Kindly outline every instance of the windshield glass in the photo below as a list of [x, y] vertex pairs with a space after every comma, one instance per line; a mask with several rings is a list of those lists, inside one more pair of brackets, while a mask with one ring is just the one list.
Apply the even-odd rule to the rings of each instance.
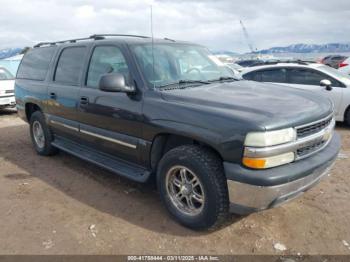
[[[152, 44], [147, 44], [137, 45], [133, 47], [133, 50], [139, 65], [146, 79], [151, 87], [160, 87], [175, 83], [182, 81], [208, 81], [226, 77], [234, 77], [234, 74], [231, 69], [226, 66], [205, 48], [197, 45], [181, 44], [171, 43], [173, 44], [154, 44], [153, 54], [152, 53]], [[154, 54], [154, 70], [153, 67], [153, 56]]]
[[324, 65], [323, 65], [319, 67], [320, 70], [332, 76], [338, 80], [342, 82], [347, 85], [350, 85], [350, 77], [344, 73], [343, 73], [338, 70], [328, 66]]
[[0, 68], [0, 80], [10, 80], [14, 79], [14, 75], [13, 77], [12, 74], [8, 71], [2, 68]]

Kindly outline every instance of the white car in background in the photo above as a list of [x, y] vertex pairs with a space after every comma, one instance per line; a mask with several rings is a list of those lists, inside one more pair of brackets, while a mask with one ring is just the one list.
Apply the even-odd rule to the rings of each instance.
[[341, 63], [339, 65], [339, 69], [337, 70], [347, 75], [350, 75], [350, 57], [348, 58]]
[[14, 82], [14, 77], [9, 71], [2, 67], [0, 67], [0, 109], [6, 108], [9, 107], [15, 107], [16, 103], [15, 101], [14, 90], [14, 86], [15, 80]]
[[333, 101], [335, 109], [335, 115], [336, 121], [346, 122], [350, 126], [350, 78], [337, 70], [325, 65], [316, 63], [300, 62], [281, 62], [271, 63], [264, 65], [246, 68], [242, 72], [241, 74], [244, 79], [262, 82], [267, 82], [297, 88], [303, 89], [319, 93], [329, 98]]

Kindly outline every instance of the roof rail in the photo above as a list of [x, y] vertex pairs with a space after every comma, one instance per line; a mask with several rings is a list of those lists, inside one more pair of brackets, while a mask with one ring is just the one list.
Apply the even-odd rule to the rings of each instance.
[[34, 48], [41, 47], [47, 45], [52, 46], [52, 45], [68, 43], [76, 43], [77, 41], [90, 40], [95, 38], [91, 37], [88, 37], [86, 38], [81, 38], [65, 40], [53, 42], [41, 42], [35, 45]]
[[81, 38], [65, 40], [53, 42], [41, 42], [35, 45], [34, 44], [34, 48], [45, 46], [52, 46], [57, 44], [72, 43], [76, 43], [77, 41], [92, 40], [101, 40], [106, 38], [104, 37], [115, 36], [133, 37], [144, 38], [151, 38], [147, 36], [136, 35], [126, 34], [95, 34], [85, 38]]
[[151, 38], [148, 36], [139, 35], [127, 34], [93, 34], [95, 35], [91, 35], [90, 38], [93, 38], [97, 40], [104, 39], [106, 37], [112, 37], [117, 36], [128, 37], [145, 38]]
[[165, 37], [164, 40], [170, 41], [173, 42], [177, 42], [173, 39], [172, 39]]

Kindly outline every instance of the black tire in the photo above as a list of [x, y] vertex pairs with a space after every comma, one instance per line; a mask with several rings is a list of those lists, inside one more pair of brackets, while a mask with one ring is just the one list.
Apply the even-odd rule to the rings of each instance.
[[[31, 115], [30, 122], [30, 133], [32, 141], [33, 144], [36, 151], [39, 155], [48, 156], [56, 154], [58, 151], [58, 149], [51, 145], [52, 139], [53, 141], [53, 136], [46, 123], [44, 115], [40, 111], [36, 111]], [[34, 123], [41, 126], [43, 133], [44, 141], [43, 146], [39, 146], [39, 145], [35, 139], [33, 129]]]
[[[160, 197], [163, 203], [172, 216], [181, 224], [189, 228], [197, 230], [207, 229], [212, 230], [222, 226], [229, 216], [229, 202], [226, 177], [223, 170], [222, 160], [213, 152], [209, 149], [198, 146], [188, 145], [184, 145], [171, 150], [164, 155], [159, 164], [157, 172], [157, 185], [160, 193]], [[188, 215], [177, 208], [168, 192], [167, 185], [167, 173], [177, 166], [185, 167], [192, 171], [198, 178], [202, 184], [205, 198], [203, 206], [199, 214], [193, 215]]]
[[350, 106], [346, 111], [344, 118], [344, 121], [346, 125], [350, 127]]

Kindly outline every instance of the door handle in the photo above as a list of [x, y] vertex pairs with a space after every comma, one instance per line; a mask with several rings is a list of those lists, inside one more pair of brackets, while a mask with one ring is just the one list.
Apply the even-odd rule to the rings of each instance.
[[89, 98], [84, 96], [80, 98], [80, 104], [85, 105], [87, 105], [89, 102]]
[[57, 98], [56, 93], [52, 92], [49, 94], [49, 95], [51, 99], [56, 99]]

